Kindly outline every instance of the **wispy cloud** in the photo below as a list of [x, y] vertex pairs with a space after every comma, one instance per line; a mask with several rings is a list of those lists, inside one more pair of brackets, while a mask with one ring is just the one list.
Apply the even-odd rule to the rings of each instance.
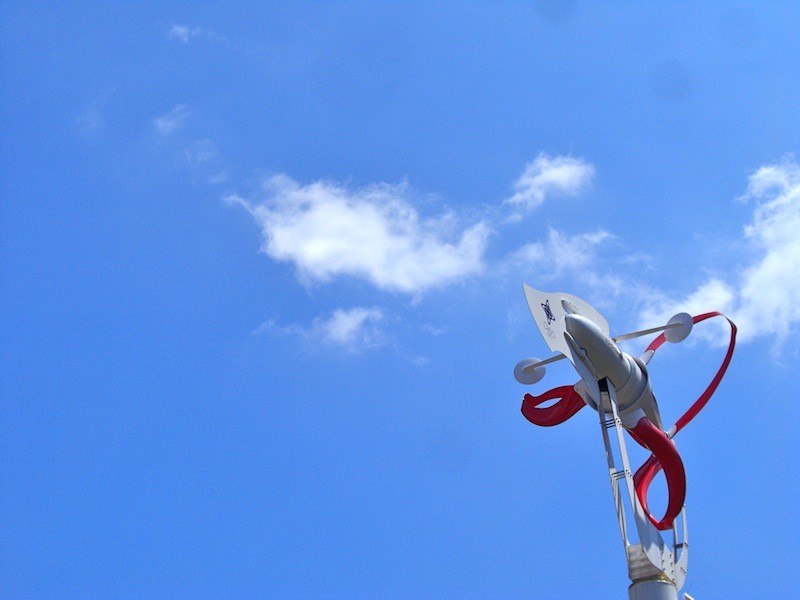
[[209, 161], [217, 156], [217, 151], [216, 146], [210, 139], [204, 138], [205, 139], [196, 140], [184, 150], [187, 159], [191, 164], [198, 165]]
[[548, 198], [554, 196], [575, 196], [589, 186], [595, 174], [595, 169], [593, 165], [579, 158], [560, 155], [552, 157], [544, 153], [540, 153], [531, 163], [527, 164], [522, 174], [513, 185], [514, 194], [504, 202], [528, 212], [540, 206]]
[[738, 270], [727, 277], [716, 276], [703, 283], [684, 299], [660, 296], [643, 310], [642, 319], [652, 321], [682, 310], [696, 312], [716, 309], [724, 311], [735, 320], [740, 330], [740, 340], [745, 341], [761, 336], [775, 336], [775, 349], [781, 348], [789, 336], [800, 324], [800, 208], [800, 167], [793, 157], [786, 157], [779, 163], [763, 166], [750, 176], [746, 193], [739, 200], [755, 204], [752, 221], [744, 228], [743, 235], [749, 246], [749, 254]]
[[[153, 126], [160, 136], [158, 146], [159, 151], [169, 150], [174, 153], [181, 153], [196, 176], [203, 177], [210, 185], [218, 185], [227, 181], [229, 175], [227, 166], [219, 151], [215, 142], [207, 137], [194, 138], [193, 131], [201, 129], [203, 124], [186, 104], [178, 104], [166, 113], [152, 120]], [[190, 127], [188, 120], [192, 117]]]
[[255, 203], [234, 195], [226, 199], [247, 209], [261, 228], [263, 239], [262, 251], [275, 260], [293, 263], [301, 280], [306, 283], [329, 281], [338, 276], [350, 276], [364, 279], [380, 290], [397, 291], [417, 296], [424, 292], [481, 273], [484, 268], [484, 254], [490, 230], [486, 222], [479, 222], [458, 233], [456, 216], [449, 212], [437, 218], [422, 218], [408, 199], [405, 185], [379, 184], [354, 190], [332, 183], [322, 181], [303, 186], [283, 174], [269, 179], [265, 184], [266, 200]]
[[365, 349], [378, 347], [384, 344], [386, 339], [385, 333], [381, 326], [385, 317], [383, 311], [377, 308], [354, 307], [349, 310], [337, 309], [327, 318], [316, 318], [308, 328], [297, 325], [281, 326], [276, 324], [274, 320], [266, 321], [253, 334], [273, 333], [286, 334], [299, 337], [302, 341], [311, 346], [322, 344], [341, 348], [354, 352]]
[[190, 114], [188, 106], [184, 104], [178, 104], [167, 113], [161, 116], [156, 118], [153, 122], [157, 130], [162, 134], [167, 135], [181, 128]]
[[222, 41], [224, 38], [212, 30], [199, 27], [192, 27], [181, 24], [174, 24], [167, 33], [167, 38], [187, 44], [194, 38], [203, 38], [218, 41]]
[[550, 278], [581, 272], [592, 266], [596, 259], [597, 251], [602, 244], [615, 236], [604, 230], [598, 230], [594, 232], [568, 235], [550, 226], [547, 239], [542, 241], [529, 243], [509, 255], [506, 260], [506, 266], [523, 272], [534, 273], [539, 277]]
[[384, 338], [378, 326], [384, 317], [383, 312], [376, 308], [364, 308], [358, 307], [346, 311], [341, 309], [334, 311], [329, 319], [316, 322], [315, 327], [323, 338], [333, 344], [348, 347], [358, 346], [360, 347], [380, 345]]
[[79, 133], [83, 136], [93, 137], [101, 134], [106, 129], [106, 113], [111, 103], [117, 92], [116, 88], [111, 87], [104, 90], [94, 96], [89, 102], [84, 111], [77, 116], [76, 123]]
[[171, 39], [175, 39], [183, 42], [188, 43], [190, 37], [191, 31], [189, 27], [184, 25], [174, 24], [166, 36]]

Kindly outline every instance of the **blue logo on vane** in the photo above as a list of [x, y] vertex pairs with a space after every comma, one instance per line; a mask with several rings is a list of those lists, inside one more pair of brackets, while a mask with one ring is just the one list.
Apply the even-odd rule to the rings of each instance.
[[541, 304], [546, 316], [548, 324], [556, 320], [552, 312], [551, 308], [549, 304], [549, 300], [546, 300], [546, 302]]

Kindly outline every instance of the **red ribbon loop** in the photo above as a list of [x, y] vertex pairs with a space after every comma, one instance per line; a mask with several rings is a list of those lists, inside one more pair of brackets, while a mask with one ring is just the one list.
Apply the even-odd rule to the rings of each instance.
[[[645, 446], [653, 453], [634, 475], [634, 484], [638, 500], [653, 525], [660, 530], [669, 529], [680, 511], [685, 497], [685, 474], [678, 476], [676, 460], [681, 461], [675, 449], [675, 457], [662, 441], [657, 442], [659, 450], [650, 445], [636, 430], [641, 422], [630, 432], [636, 441]], [[697, 415], [708, 402], [716, 390], [730, 363], [735, 346], [737, 326], [720, 312], [710, 312], [694, 316], [693, 323], [697, 323], [717, 316], [725, 318], [731, 327], [731, 331], [728, 349], [721, 365], [711, 382], [685, 413], [679, 418], [669, 432], [669, 438], [664, 434], [664, 439], [670, 444], [671, 448], [675, 448], [670, 440]], [[648, 510], [647, 497], [649, 487], [656, 475], [663, 469], [667, 480], [669, 497], [666, 515], [658, 522]], [[646, 351], [655, 351], [667, 340], [663, 332], [647, 347]], [[683, 465], [680, 461], [680, 470], [683, 471]], [[677, 504], [678, 497], [681, 505]]]
[[[521, 412], [525, 418], [536, 425], [548, 427], [560, 424], [569, 419], [586, 405], [573, 387], [568, 385], [551, 389], [539, 396], [533, 396], [529, 394], [525, 394], [521, 408]], [[557, 398], [561, 398], [551, 406], [543, 408], [536, 408], [542, 403]]]
[[[685, 470], [679, 454], [673, 442], [666, 436], [664, 432], [646, 418], [642, 418], [630, 432], [634, 438], [653, 453], [650, 457], [634, 475], [634, 484], [638, 500], [653, 525], [659, 530], [663, 530], [671, 528], [675, 518], [680, 514], [684, 503], [686, 492], [686, 483]], [[647, 494], [649, 486], [655, 476], [663, 467], [668, 489], [668, 503], [664, 516], [659, 521], [654, 518], [647, 505]]]

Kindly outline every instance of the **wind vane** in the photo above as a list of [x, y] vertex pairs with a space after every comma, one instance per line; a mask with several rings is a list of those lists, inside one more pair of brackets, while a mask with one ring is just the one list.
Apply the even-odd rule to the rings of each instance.
[[[683, 463], [672, 438], [699, 413], [716, 390], [729, 365], [734, 349], [737, 329], [734, 323], [718, 311], [691, 316], [686, 313], [675, 314], [666, 325], [611, 337], [607, 321], [597, 310], [581, 299], [568, 294], [541, 292], [523, 284], [526, 299], [537, 326], [550, 350], [558, 353], [545, 360], [530, 358], [521, 360], [514, 368], [514, 376], [521, 384], [534, 384], [543, 378], [547, 364], [566, 358], [572, 363], [581, 378], [576, 384], [557, 387], [536, 396], [525, 394], [521, 410], [526, 419], [539, 426], [555, 426], [567, 420], [587, 405], [598, 412], [615, 507], [626, 556], [630, 584], [628, 600], [675, 600], [686, 576], [688, 557], [688, 533], [685, 508], [686, 478]], [[674, 425], [665, 430], [652, 390], [647, 365], [663, 342], [679, 343], [687, 337], [695, 324], [714, 317], [724, 318], [730, 326], [730, 341], [723, 362], [709, 385]], [[651, 513], [647, 501], [649, 486], [656, 475], [663, 470], [667, 484], [668, 498], [665, 513], [659, 519]], [[660, 332], [641, 356], [635, 358], [619, 349], [616, 343]], [[624, 432], [652, 454], [634, 474], [630, 466]], [[637, 539], [631, 541], [625, 501], [627, 495], [627, 509], [633, 517]], [[539, 406], [551, 400], [558, 400], [547, 408]], [[673, 533], [666, 542], [661, 532]]]

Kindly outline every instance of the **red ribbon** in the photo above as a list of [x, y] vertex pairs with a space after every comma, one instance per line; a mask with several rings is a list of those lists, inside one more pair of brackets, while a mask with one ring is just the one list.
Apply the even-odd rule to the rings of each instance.
[[[525, 393], [521, 409], [522, 415], [531, 422], [540, 426], [549, 427], [562, 423], [570, 418], [586, 405], [572, 386], [561, 386], [550, 390], [539, 396], [533, 396]], [[548, 407], [542, 408], [536, 408], [542, 403], [559, 397], [559, 401]]]

